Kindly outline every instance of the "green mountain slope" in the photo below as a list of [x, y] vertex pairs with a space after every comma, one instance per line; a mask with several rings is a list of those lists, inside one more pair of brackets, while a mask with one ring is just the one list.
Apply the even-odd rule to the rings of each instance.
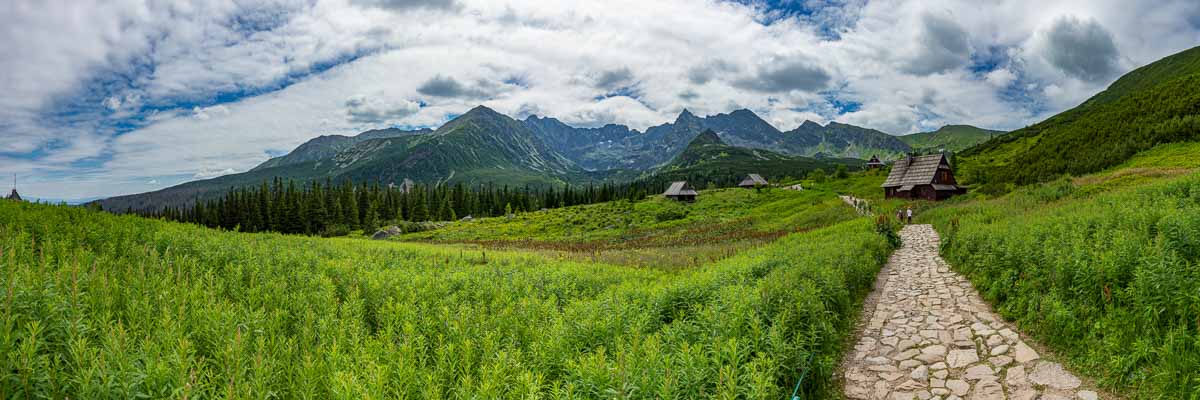
[[1045, 181], [1064, 174], [1080, 175], [1117, 165], [1136, 153], [1159, 144], [1200, 139], [1200, 48], [1193, 48], [1138, 69], [1120, 78], [1107, 89], [1079, 106], [1034, 125], [1007, 134], [961, 153], [958, 158], [961, 179], [999, 190], [1012, 185]]
[[797, 128], [784, 133], [786, 146], [791, 154], [809, 156], [826, 156], [868, 159], [874, 155], [886, 158], [893, 158], [911, 151], [910, 146], [894, 136], [877, 130], [833, 122], [823, 126], [811, 121], [806, 121]]
[[329, 158], [358, 144], [368, 140], [393, 138], [414, 135], [421, 135], [431, 133], [431, 129], [423, 129], [410, 131], [392, 128], [367, 131], [355, 136], [331, 135], [320, 136], [304, 143], [286, 155], [272, 158], [252, 169], [251, 171], [297, 164]]
[[959, 152], [986, 141], [998, 135], [1004, 134], [1004, 132], [984, 129], [968, 125], [947, 125], [935, 131], [916, 133], [897, 137], [902, 141], [912, 147], [914, 151], [936, 151], [942, 149], [955, 152]]
[[655, 170], [651, 179], [665, 181], [686, 180], [696, 185], [705, 186], [710, 183], [722, 186], [735, 184], [750, 173], [760, 174], [769, 180], [776, 180], [786, 177], [801, 177], [820, 167], [830, 172], [839, 165], [845, 165], [852, 169], [861, 166], [862, 161], [854, 159], [813, 158], [788, 156], [767, 150], [728, 146], [713, 130], [705, 130], [689, 143], [686, 148], [669, 163]]
[[[96, 202], [108, 210], [157, 210], [163, 207], [187, 204], [198, 198], [212, 198], [231, 188], [254, 185], [278, 177], [302, 182], [327, 179], [386, 184], [398, 184], [406, 178], [425, 183], [443, 182], [488, 183], [517, 186], [542, 186], [589, 179], [587, 173], [559, 154], [551, 150], [523, 124], [483, 106], [471, 110], [430, 133], [421, 134], [369, 135], [367, 141], [343, 136], [318, 138], [285, 157], [278, 158], [275, 165], [263, 165], [247, 172], [187, 183], [153, 192], [103, 199]], [[347, 147], [348, 140], [355, 142]]]

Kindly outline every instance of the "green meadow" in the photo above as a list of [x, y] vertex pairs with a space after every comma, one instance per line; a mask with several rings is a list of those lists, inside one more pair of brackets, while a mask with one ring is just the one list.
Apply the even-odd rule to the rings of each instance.
[[[0, 261], [3, 302], [0, 308], [0, 398], [455, 398], [660, 398], [664, 399], [729, 398], [779, 399], [790, 395], [802, 375], [799, 392], [812, 398], [835, 396], [837, 386], [831, 377], [841, 355], [842, 341], [891, 246], [870, 219], [835, 211], [829, 198], [812, 193], [716, 191], [709, 200], [685, 207], [659, 201], [582, 207], [531, 227], [567, 226], [533, 236], [550, 240], [581, 234], [591, 240], [619, 239], [621, 230], [584, 230], [624, 220], [666, 233], [707, 220], [744, 221], [746, 230], [790, 230], [777, 238], [713, 262], [686, 268], [647, 268], [559, 258], [536, 251], [505, 251], [482, 247], [229, 232], [130, 216], [116, 216], [72, 207], [0, 202]], [[719, 203], [746, 198], [746, 209], [727, 216]], [[783, 209], [798, 216], [786, 221], [760, 217]], [[444, 234], [465, 235], [466, 228], [450, 227]], [[612, 211], [633, 207], [636, 218]], [[658, 218], [664, 213], [681, 212], [683, 218]], [[503, 222], [481, 221], [516, 232]]]

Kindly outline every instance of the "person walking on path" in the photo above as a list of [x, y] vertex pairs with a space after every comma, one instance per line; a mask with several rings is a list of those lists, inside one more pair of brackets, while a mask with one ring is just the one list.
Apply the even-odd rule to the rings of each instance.
[[906, 213], [907, 219], [907, 223], [910, 224], [912, 223], [913, 210], [912, 210], [911, 206], [908, 206], [907, 209]]
[[904, 210], [901, 208], [899, 209], [898, 209], [896, 214], [898, 222], [901, 223], [905, 222], [904, 221], [904, 217], [903, 214]]

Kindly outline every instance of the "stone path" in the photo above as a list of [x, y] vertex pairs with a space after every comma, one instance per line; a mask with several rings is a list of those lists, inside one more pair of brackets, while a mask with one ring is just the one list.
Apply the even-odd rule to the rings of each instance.
[[854, 208], [860, 214], [865, 215], [870, 214], [870, 209], [869, 204], [867, 201], [857, 198], [853, 196], [845, 195], [839, 195], [840, 198], [848, 205]]
[[868, 302], [875, 304], [874, 311], [865, 310], [860, 324], [861, 336], [844, 362], [844, 394], [851, 399], [1018, 399], [1023, 400], [1098, 399], [1097, 392], [1083, 388], [1081, 380], [1057, 363], [1042, 359], [1021, 335], [992, 312], [965, 278], [952, 271], [938, 253], [939, 238], [930, 225], [909, 225], [902, 229], [903, 246], [894, 253], [885, 267]]

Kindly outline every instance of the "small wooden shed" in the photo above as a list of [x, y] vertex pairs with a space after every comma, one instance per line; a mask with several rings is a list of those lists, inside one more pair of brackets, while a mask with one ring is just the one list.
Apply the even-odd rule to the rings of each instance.
[[881, 186], [885, 191], [885, 198], [920, 199], [935, 201], [946, 199], [953, 196], [966, 193], [966, 188], [957, 184], [948, 161], [944, 154], [920, 156], [911, 156], [895, 162], [887, 179]]
[[666, 198], [679, 201], [694, 202], [698, 194], [686, 181], [677, 181], [672, 183], [664, 194]]
[[866, 169], [876, 169], [883, 168], [885, 165], [879, 158], [877, 155], [873, 155], [870, 160], [866, 164]]
[[758, 174], [750, 174], [740, 182], [738, 186], [742, 188], [752, 188], [764, 186], [768, 186], [768, 181]]

